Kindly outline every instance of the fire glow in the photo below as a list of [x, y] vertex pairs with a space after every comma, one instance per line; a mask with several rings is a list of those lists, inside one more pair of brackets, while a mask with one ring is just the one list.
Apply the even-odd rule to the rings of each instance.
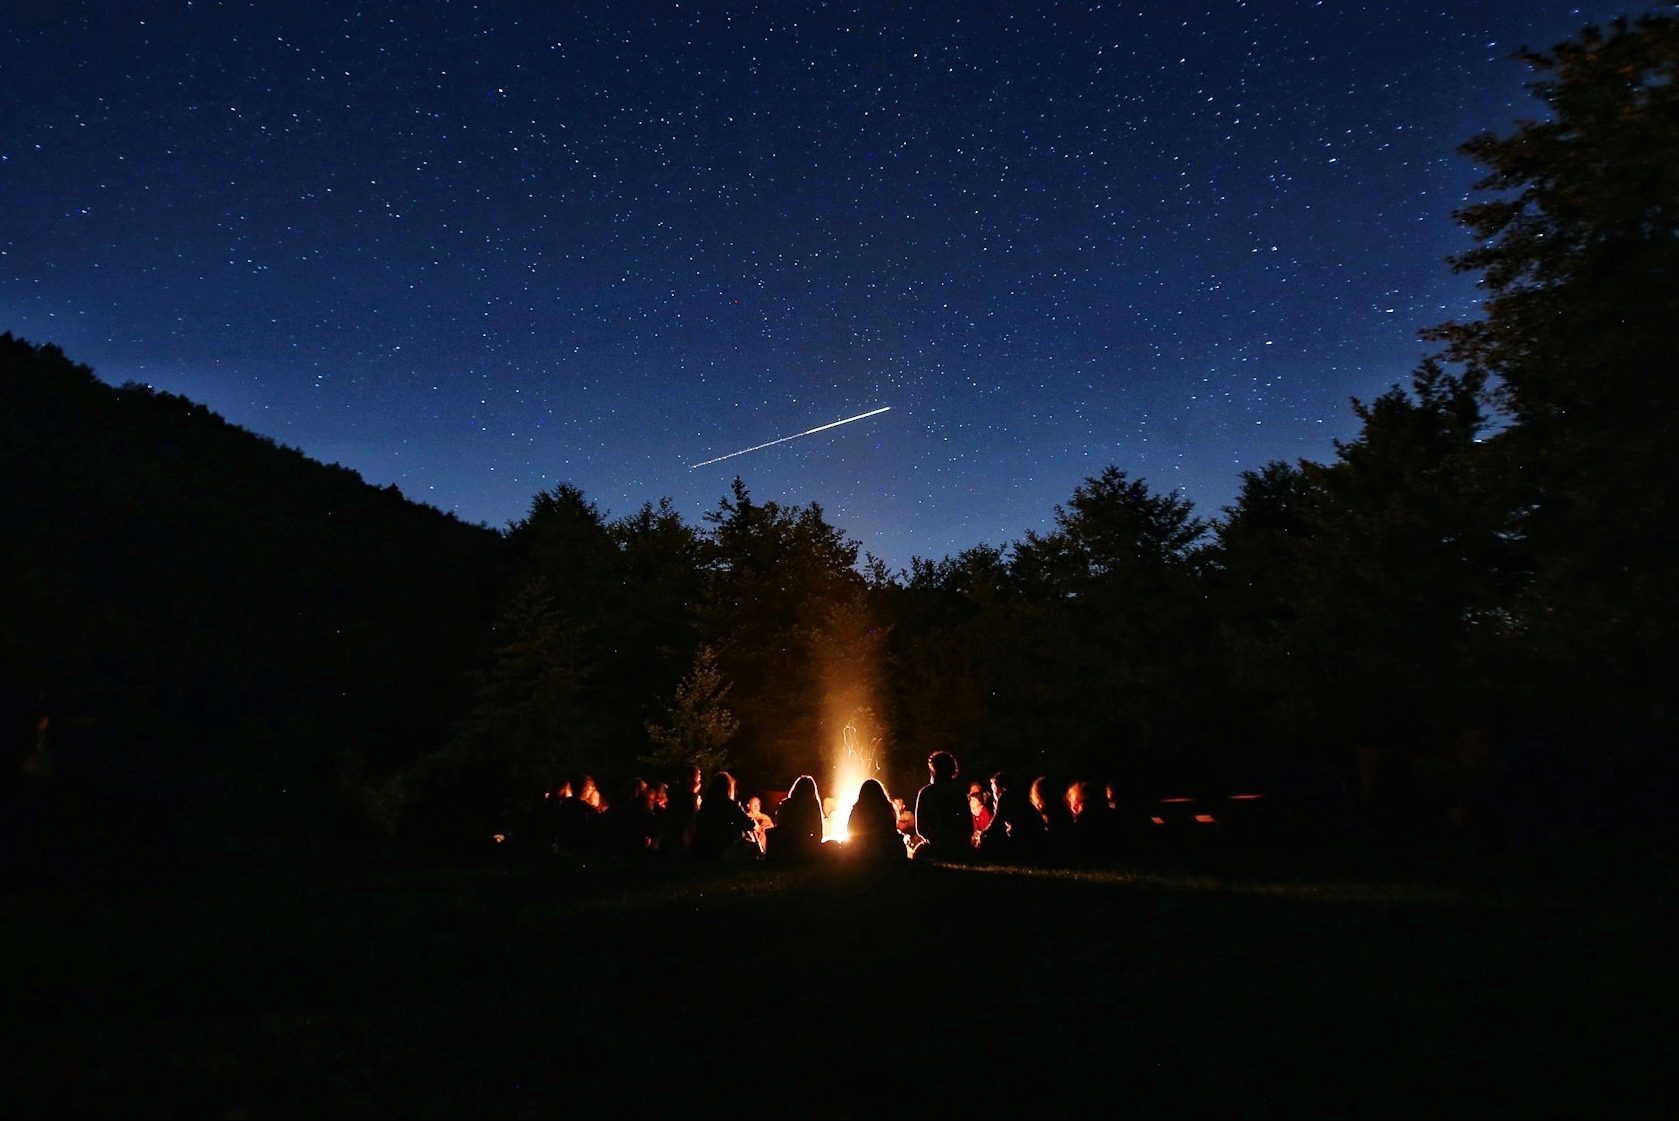
[[867, 744], [861, 743], [861, 736], [854, 723], [848, 722], [842, 731], [841, 744], [827, 794], [833, 801], [832, 813], [826, 814], [824, 822], [824, 841], [843, 843], [847, 838], [847, 818], [863, 782], [871, 778], [879, 778], [878, 742]]

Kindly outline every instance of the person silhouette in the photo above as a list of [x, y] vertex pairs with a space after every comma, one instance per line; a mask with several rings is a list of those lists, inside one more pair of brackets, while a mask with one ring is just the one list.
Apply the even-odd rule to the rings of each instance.
[[847, 838], [843, 847], [846, 854], [865, 860], [903, 860], [906, 855], [906, 849], [897, 828], [897, 814], [883, 786], [877, 779], [869, 778], [862, 783], [847, 822]]
[[1030, 802], [1026, 789], [1020, 786], [1010, 772], [1000, 771], [992, 776], [991, 783], [994, 796], [993, 820], [980, 837], [977, 848], [988, 858], [1008, 860], [1035, 857], [1041, 854], [1045, 837], [1045, 825], [1042, 817]]
[[1072, 855], [1081, 860], [1101, 862], [1111, 858], [1119, 851], [1119, 813], [1111, 808], [1101, 787], [1092, 781], [1080, 779], [1070, 784], [1065, 794], [1065, 800], [1071, 820]]
[[795, 780], [786, 798], [776, 810], [774, 828], [768, 833], [766, 857], [777, 860], [800, 860], [815, 859], [822, 854], [823, 830], [822, 804], [815, 779], [806, 773]]
[[962, 859], [969, 853], [973, 826], [964, 789], [958, 781], [958, 761], [952, 753], [940, 750], [930, 754], [927, 760], [930, 781], [921, 788], [916, 797], [914, 810], [915, 828], [911, 854], [916, 859]]
[[1043, 855], [1053, 858], [1061, 858], [1071, 854], [1073, 820], [1063, 795], [1048, 776], [1040, 775], [1033, 780], [1029, 789], [1028, 800], [1043, 822]]
[[636, 777], [626, 784], [604, 813], [603, 826], [608, 850], [619, 853], [645, 853], [653, 850], [656, 846], [658, 825], [653, 810], [653, 789], [645, 779]]
[[662, 818], [664, 834], [661, 840], [661, 851], [669, 855], [688, 854], [693, 839], [695, 822], [702, 800], [703, 775], [699, 766], [691, 764], [678, 769], [669, 788], [669, 802]]
[[760, 855], [754, 823], [738, 802], [736, 780], [729, 771], [718, 771], [714, 775], [696, 813], [691, 852], [695, 858], [714, 860], [747, 856], [755, 859]]
[[552, 806], [553, 839], [555, 852], [585, 853], [594, 851], [602, 841], [602, 810], [597, 807], [600, 800], [596, 780], [590, 775], [579, 773], [570, 777], [560, 788]]

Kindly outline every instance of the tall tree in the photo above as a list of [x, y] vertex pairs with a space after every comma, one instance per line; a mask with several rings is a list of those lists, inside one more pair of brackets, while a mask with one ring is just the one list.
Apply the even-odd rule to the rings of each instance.
[[656, 504], [644, 504], [637, 512], [614, 521], [607, 526], [617, 551], [606, 636], [601, 701], [609, 717], [608, 741], [630, 747], [636, 743], [648, 720], [659, 714], [690, 665], [699, 642], [709, 544], [697, 530], [684, 521], [667, 498]]
[[[526, 580], [542, 583], [554, 623], [573, 637], [575, 663], [582, 672], [579, 702], [596, 734], [590, 738], [591, 754], [577, 763], [591, 770], [617, 772], [633, 769], [645, 721], [668, 694], [692, 649], [692, 635], [666, 634], [666, 628], [683, 629], [664, 585], [651, 570], [657, 542], [672, 541], [679, 552], [682, 527], [672, 511], [651, 509], [614, 523], [575, 486], [566, 482], [534, 496], [527, 517], [510, 525], [506, 535]], [[655, 649], [666, 641], [677, 650], [662, 658]], [[655, 578], [649, 586], [632, 585], [649, 576]]]
[[708, 645], [701, 645], [696, 652], [691, 668], [678, 685], [663, 722], [647, 722], [646, 733], [653, 747], [643, 760], [650, 766], [667, 772], [692, 763], [708, 774], [734, 765], [729, 746], [739, 729], [739, 721], [726, 704], [730, 687], [719, 666], [716, 651]]
[[1298, 681], [1313, 700], [1317, 719], [1337, 736], [1409, 749], [1434, 745], [1464, 719], [1463, 709], [1488, 688], [1484, 650], [1504, 625], [1507, 529], [1501, 491], [1487, 479], [1487, 457], [1480, 441], [1486, 427], [1476, 375], [1453, 375], [1431, 359], [1414, 373], [1410, 393], [1397, 386], [1368, 403], [1353, 403], [1363, 426], [1355, 439], [1337, 443], [1334, 463], [1303, 465], [1310, 496], [1305, 511], [1306, 530], [1290, 547], [1297, 598], [1288, 615], [1288, 649], [1298, 661]]
[[1193, 502], [1173, 492], [1157, 493], [1142, 479], [1133, 479], [1113, 465], [1078, 485], [1066, 504], [1055, 507], [1056, 531], [1044, 537], [1030, 531], [1016, 553], [1015, 568], [1029, 580], [1068, 594], [1161, 580], [1167, 574], [1187, 571], [1194, 546], [1208, 527], [1193, 512]]
[[723, 670], [734, 684], [735, 711], [740, 718], [739, 756], [752, 781], [773, 781], [805, 771], [820, 773], [841, 742], [848, 698], [866, 697], [873, 690], [867, 675], [879, 670], [861, 657], [856, 643], [870, 631], [865, 580], [857, 569], [859, 545], [826, 521], [820, 506], [790, 507], [754, 500], [741, 480], [735, 479], [730, 494], [705, 518], [713, 527], [706, 628], [717, 645]]
[[1519, 52], [1537, 76], [1529, 87], [1547, 110], [1543, 119], [1524, 121], [1507, 135], [1479, 134], [1461, 149], [1489, 172], [1476, 186], [1488, 195], [1457, 214], [1480, 244], [1452, 260], [1457, 270], [1479, 272], [1488, 295], [1481, 319], [1433, 328], [1447, 359], [1486, 379], [1511, 427], [1498, 441], [1510, 477], [1524, 484], [1522, 523], [1535, 578], [1519, 608], [1543, 663], [1561, 670], [1548, 685], [1553, 691], [1578, 681], [1581, 696], [1609, 697], [1615, 705], [1672, 720], [1671, 683], [1679, 669], [1670, 629], [1679, 612], [1679, 446], [1672, 433], [1679, 416], [1679, 190], [1679, 18], [1655, 12], [1633, 22], [1618, 20], [1605, 31], [1594, 27], [1549, 50]]
[[[874, 597], [889, 624], [886, 658], [889, 669], [884, 703], [906, 764], [919, 764], [931, 750], [955, 751], [965, 771], [979, 775], [1004, 756], [997, 750], [1012, 690], [997, 688], [998, 675], [1006, 670], [1006, 652], [1015, 633], [1009, 625], [1008, 572], [1002, 549], [981, 544], [937, 561], [916, 557], [902, 580], [877, 589]], [[925, 769], [918, 765], [900, 779], [924, 782]]]
[[1256, 731], [1280, 743], [1299, 742], [1313, 731], [1304, 701], [1309, 682], [1296, 643], [1309, 580], [1302, 563], [1317, 525], [1321, 496], [1313, 481], [1316, 475], [1312, 464], [1276, 461], [1243, 473], [1237, 498], [1214, 524], [1214, 542], [1208, 552], [1207, 585], [1220, 638], [1221, 674], [1225, 695], [1221, 709], [1248, 723], [1245, 734], [1251, 739]]
[[581, 657], [580, 630], [560, 616], [546, 582], [535, 577], [518, 590], [494, 626], [494, 651], [478, 683], [474, 705], [458, 729], [447, 754], [450, 772], [471, 775], [474, 786], [481, 782], [491, 799], [535, 797], [572, 771], [593, 765], [597, 715], [584, 699], [589, 669]]
[[1017, 630], [1041, 668], [1038, 688], [1051, 687], [1038, 703], [1046, 764], [1093, 766], [1106, 760], [1145, 759], [1158, 766], [1196, 735], [1194, 698], [1210, 653], [1210, 630], [1200, 613], [1201, 596], [1196, 584], [1197, 546], [1206, 529], [1190, 501], [1174, 493], [1156, 493], [1147, 483], [1111, 466], [1077, 486], [1068, 502], [1055, 508], [1056, 529], [1047, 534], [1030, 533], [1014, 547], [1010, 568], [1012, 581], [1035, 610], [1023, 612]]
[[527, 577], [540, 577], [549, 589], [551, 609], [570, 622], [585, 625], [598, 624], [615, 578], [616, 549], [604, 514], [577, 487], [566, 482], [534, 496], [526, 517], [509, 525], [506, 536]]

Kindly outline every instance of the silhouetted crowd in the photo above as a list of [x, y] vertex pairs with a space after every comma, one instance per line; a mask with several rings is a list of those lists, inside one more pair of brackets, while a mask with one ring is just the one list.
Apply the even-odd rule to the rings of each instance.
[[707, 783], [699, 766], [685, 767], [666, 783], [634, 778], [611, 800], [604, 796], [593, 776], [578, 773], [544, 794], [536, 830], [542, 848], [557, 854], [645, 854], [711, 860], [807, 861], [835, 857], [868, 861], [1099, 862], [1121, 856], [1147, 833], [1120, 806], [1115, 786], [1081, 779], [1062, 786], [1041, 775], [1025, 783], [1003, 770], [984, 781], [962, 779], [955, 755], [939, 750], [927, 758], [928, 779], [912, 800], [891, 797], [879, 779], [863, 780], [847, 813], [831, 797], [823, 800], [815, 777], [803, 773], [767, 810], [760, 795], [741, 801], [736, 776], [720, 770]]

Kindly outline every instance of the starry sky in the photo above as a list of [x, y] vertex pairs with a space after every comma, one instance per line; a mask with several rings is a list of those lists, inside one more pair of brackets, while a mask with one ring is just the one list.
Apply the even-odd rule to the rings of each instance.
[[[503, 528], [542, 490], [569, 481], [614, 517], [666, 496], [696, 525], [739, 473], [757, 500], [820, 504], [829, 520], [894, 568], [1051, 527], [1054, 507], [1107, 464], [1186, 496], [1209, 518], [1236, 495], [1240, 472], [1277, 458], [1326, 460], [1357, 427], [1348, 403], [1402, 381], [1425, 352], [1420, 327], [1476, 313], [1477, 290], [1443, 262], [1470, 243], [1451, 217], [1477, 176], [1456, 145], [1540, 112], [1513, 49], [1548, 46], [1641, 5], [1505, 0], [1360, 4], [1336, 0], [1086, 3], [459, 3], [23, 1], [0, 4], [0, 330], [60, 346], [111, 384], [135, 380], [200, 401], [235, 423], [469, 520]], [[884, 406], [891, 411], [696, 470], [689, 465]]]

